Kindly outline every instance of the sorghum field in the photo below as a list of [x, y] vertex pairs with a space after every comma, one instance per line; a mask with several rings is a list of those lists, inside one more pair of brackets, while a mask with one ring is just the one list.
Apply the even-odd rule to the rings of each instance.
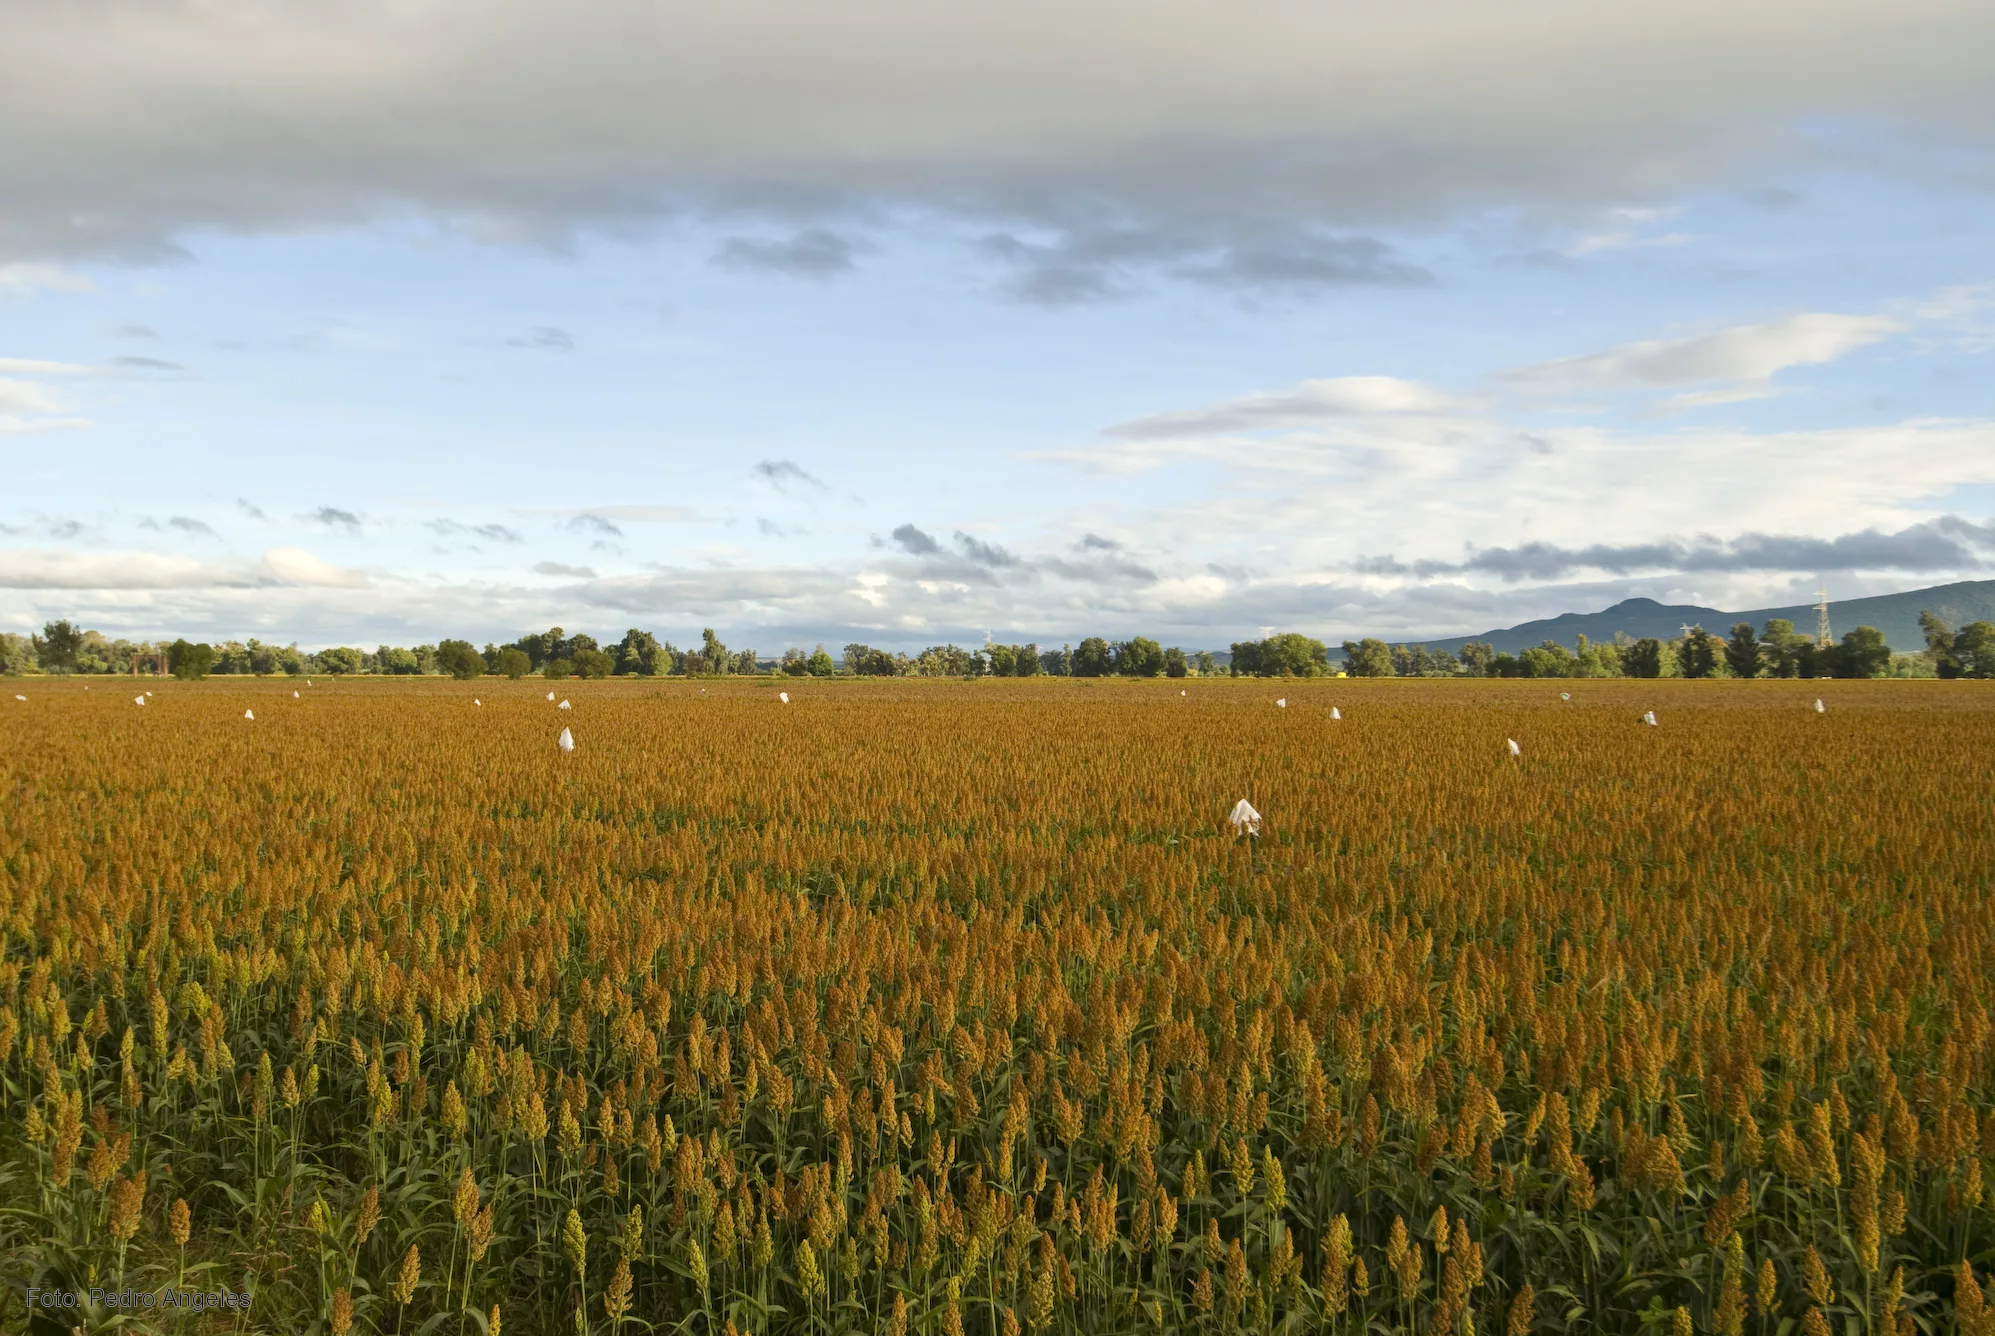
[[[1995, 1330], [1995, 1224], [1983, 1174], [1995, 1155], [1994, 694], [1968, 682], [619, 682], [562, 684], [564, 711], [534, 682], [318, 681], [161, 684], [143, 708], [116, 681], [10, 683], [0, 753], [0, 1329], [589, 1333], [1450, 1332], [1961, 1333]], [[91, 1287], [248, 1290], [252, 1307], [192, 1317], [27, 1307], [26, 1290]], [[1235, 839], [1224, 817], [1245, 796], [1266, 816], [1259, 839]]]

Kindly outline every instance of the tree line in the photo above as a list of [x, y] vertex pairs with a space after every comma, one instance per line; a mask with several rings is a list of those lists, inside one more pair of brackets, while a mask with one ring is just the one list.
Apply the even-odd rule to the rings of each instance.
[[1512, 655], [1471, 641], [1457, 653], [1372, 638], [1341, 642], [1342, 665], [1335, 663], [1325, 642], [1293, 632], [1233, 643], [1225, 666], [1210, 652], [1167, 647], [1145, 636], [1118, 641], [1096, 636], [1042, 652], [1037, 644], [933, 645], [913, 655], [852, 642], [837, 660], [820, 643], [812, 653], [792, 646], [774, 661], [761, 660], [753, 649], [731, 650], [707, 627], [698, 645], [682, 648], [636, 627], [609, 644], [556, 626], [502, 645], [451, 638], [412, 647], [329, 647], [314, 652], [260, 642], [116, 641], [65, 620], [47, 622], [39, 635], [0, 634], [0, 673], [174, 674], [178, 676], [348, 674], [596, 678], [616, 676], [714, 676], [775, 673], [792, 676], [1063, 677], [1183, 678], [1193, 676], [1312, 677], [1341, 673], [1361, 677], [1484, 676], [1506, 678], [1707, 677], [1843, 678], [1924, 675], [1952, 678], [1995, 678], [1995, 624], [1978, 620], [1955, 630], [1930, 611], [1919, 617], [1927, 648], [1919, 655], [1894, 655], [1876, 627], [1858, 627], [1830, 645], [1819, 645], [1784, 619], [1771, 619], [1761, 630], [1741, 621], [1723, 638], [1694, 625], [1674, 640], [1626, 637], [1596, 643], [1581, 635], [1574, 650], [1552, 640]]
[[1486, 642], [1469, 642], [1456, 654], [1371, 638], [1342, 644], [1346, 672], [1352, 676], [1483, 676], [1509, 678], [1760, 678], [1873, 678], [1897, 675], [1951, 678], [1995, 678], [1995, 625], [1978, 620], [1955, 631], [1931, 611], [1920, 614], [1927, 648], [1917, 655], [1894, 655], [1880, 630], [1862, 625], [1826, 646], [1796, 631], [1790, 619], [1770, 619], [1761, 630], [1739, 621], [1724, 638], [1694, 624], [1676, 639], [1618, 637], [1606, 643], [1579, 636], [1575, 650], [1551, 639], [1515, 654], [1499, 652]]

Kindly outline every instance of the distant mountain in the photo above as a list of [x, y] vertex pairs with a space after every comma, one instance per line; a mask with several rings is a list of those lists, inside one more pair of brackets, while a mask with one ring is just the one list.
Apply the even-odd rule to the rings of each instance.
[[[1470, 640], [1487, 642], [1499, 651], [1514, 653], [1551, 639], [1572, 648], [1581, 634], [1593, 641], [1609, 641], [1620, 631], [1633, 638], [1654, 637], [1666, 640], [1679, 636], [1684, 625], [1702, 625], [1706, 630], [1723, 636], [1735, 622], [1748, 621], [1761, 630], [1769, 619], [1784, 618], [1793, 622], [1796, 630], [1812, 636], [1817, 618], [1813, 604], [1732, 612], [1694, 605], [1664, 605], [1648, 598], [1631, 598], [1595, 614], [1571, 613], [1471, 636], [1413, 642], [1456, 653]], [[1925, 647], [1917, 617], [1928, 609], [1955, 627], [1974, 620], [1995, 621], [1995, 579], [1960, 583], [1830, 603], [1832, 630], [1836, 638], [1861, 624], [1878, 628], [1895, 651], [1912, 653]]]

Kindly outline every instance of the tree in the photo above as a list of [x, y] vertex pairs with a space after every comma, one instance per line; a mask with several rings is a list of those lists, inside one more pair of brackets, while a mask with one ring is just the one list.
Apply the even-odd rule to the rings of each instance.
[[10, 675], [17, 675], [27, 670], [33, 662], [33, 644], [35, 637], [23, 637], [10, 633], [0, 633], [0, 671]]
[[1518, 658], [1518, 676], [1528, 678], [1566, 678], [1576, 675], [1577, 662], [1562, 644], [1548, 639], [1539, 646], [1522, 651]]
[[1488, 666], [1495, 654], [1493, 646], [1487, 642], [1469, 641], [1463, 645], [1460, 655], [1460, 661], [1467, 672], [1471, 675], [1494, 675], [1488, 673]]
[[806, 675], [808, 671], [807, 659], [803, 651], [798, 647], [785, 648], [779, 662], [779, 671], [789, 676], [798, 677]]
[[364, 668], [365, 658], [363, 651], [352, 647], [329, 647], [318, 652], [315, 657], [321, 670], [331, 675], [343, 675], [359, 673]]
[[1920, 612], [1919, 622], [1926, 644], [1926, 655], [1933, 663], [1938, 677], [1944, 679], [1961, 677], [1961, 665], [1956, 653], [1956, 636], [1945, 622], [1929, 610]]
[[1060, 649], [1047, 651], [1040, 655], [1041, 667], [1045, 674], [1055, 676], [1064, 676], [1071, 675], [1072, 657], [1073, 653], [1070, 646], [1064, 646]]
[[376, 671], [383, 674], [404, 675], [417, 675], [420, 671], [420, 663], [416, 654], [411, 650], [383, 645], [378, 648], [375, 657]]
[[896, 674], [896, 666], [893, 656], [882, 650], [854, 642], [844, 647], [844, 663], [847, 671], [858, 676], [891, 676]]
[[1953, 650], [1958, 666], [1958, 675], [1965, 678], [1985, 679], [1995, 678], [1995, 624], [1985, 621], [1977, 621], [1964, 625], [1953, 638]]
[[615, 673], [622, 675], [659, 675], [669, 672], [670, 662], [664, 648], [651, 633], [632, 627], [612, 651], [615, 662]]
[[1395, 675], [1392, 652], [1385, 642], [1376, 638], [1366, 638], [1356, 642], [1344, 641], [1341, 648], [1345, 659], [1345, 671], [1351, 677], [1390, 677]]
[[532, 669], [532, 664], [528, 655], [518, 648], [510, 646], [498, 652], [496, 668], [499, 673], [512, 680], [517, 680], [528, 674]]
[[916, 660], [916, 670], [920, 676], [935, 677], [951, 676], [956, 677], [981, 675], [981, 661], [978, 655], [968, 650], [949, 644], [941, 646], [932, 646], [922, 651]]
[[831, 655], [824, 653], [824, 647], [821, 643], [804, 663], [804, 671], [815, 677], [829, 677], [838, 671], [838, 665], [831, 661]]
[[597, 648], [577, 648], [570, 657], [574, 670], [578, 676], [588, 679], [603, 679], [611, 675], [616, 663], [610, 654]]
[[1192, 667], [1200, 677], [1214, 675], [1217, 671], [1217, 663], [1213, 652], [1201, 650], [1191, 656]]
[[1812, 642], [1795, 632], [1791, 620], [1777, 618], [1767, 621], [1761, 637], [1762, 660], [1768, 675], [1778, 678], [1792, 678], [1809, 675], [1803, 669], [1813, 647]]
[[190, 643], [183, 638], [175, 641], [169, 649], [169, 667], [174, 676], [182, 680], [197, 680], [205, 676], [214, 665], [217, 653], [209, 643]]
[[1738, 678], [1753, 678], [1759, 675], [1762, 659], [1762, 648], [1751, 622], [1741, 622], [1734, 625], [1724, 647], [1724, 657], [1731, 674]]
[[744, 649], [734, 654], [724, 671], [742, 675], [752, 675], [760, 672], [759, 657], [754, 649]]
[[690, 653], [687, 657], [687, 672], [700, 675], [722, 675], [728, 672], [730, 664], [730, 656], [724, 644], [720, 641], [712, 628], [704, 628], [702, 634], [702, 647], [696, 654]]
[[1845, 634], [1832, 660], [1831, 675], [1843, 678], [1880, 678], [1890, 673], [1891, 651], [1881, 631], [1874, 627], [1860, 626]]
[[[1323, 642], [1292, 632], [1271, 636], [1264, 640], [1233, 643], [1232, 648], [1232, 673], [1237, 676], [1319, 676], [1328, 672], [1328, 651]], [[1381, 644], [1389, 670], [1390, 654]]]
[[523, 636], [515, 646], [528, 655], [533, 668], [537, 670], [550, 660], [566, 657], [568, 646], [562, 627], [556, 626], [544, 634]]
[[1592, 642], [1582, 633], [1577, 639], [1575, 655], [1575, 676], [1586, 678], [1607, 678], [1622, 676], [1622, 646], [1616, 642], [1598, 643]]
[[1164, 651], [1157, 641], [1139, 636], [1125, 642], [1119, 642], [1113, 647], [1112, 657], [1114, 670], [1118, 675], [1134, 677], [1155, 677], [1162, 673], [1164, 666]]
[[467, 641], [458, 639], [446, 639], [439, 642], [437, 649], [437, 661], [440, 668], [454, 678], [461, 681], [483, 676], [488, 669], [483, 655]]
[[1679, 675], [1688, 679], [1702, 679], [1714, 676], [1720, 657], [1720, 642], [1698, 625], [1693, 625], [1677, 646], [1677, 662]]
[[42, 635], [30, 638], [38, 664], [44, 671], [65, 674], [76, 671], [85, 633], [65, 619], [45, 623]]
[[1623, 653], [1622, 662], [1625, 675], [1638, 678], [1660, 678], [1663, 674], [1663, 662], [1664, 646], [1657, 638], [1647, 637], [1635, 641]]
[[1163, 652], [1163, 667], [1166, 677], [1174, 679], [1182, 679], [1188, 675], [1189, 666], [1186, 654], [1180, 647], [1170, 647]]
[[1112, 671], [1112, 651], [1108, 642], [1100, 637], [1088, 637], [1073, 651], [1069, 671], [1073, 677], [1100, 677]]
[[565, 657], [547, 660], [540, 669], [543, 677], [549, 680], [561, 680], [569, 678], [574, 672], [574, 663], [569, 659]]

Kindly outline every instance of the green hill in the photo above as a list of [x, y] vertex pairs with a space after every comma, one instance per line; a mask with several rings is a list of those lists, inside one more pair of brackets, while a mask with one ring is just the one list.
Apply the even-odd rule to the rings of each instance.
[[[1424, 641], [1429, 647], [1457, 652], [1469, 640], [1488, 642], [1500, 651], [1513, 652], [1552, 640], [1572, 647], [1581, 634], [1595, 641], [1612, 640], [1616, 634], [1667, 639], [1678, 636], [1685, 625], [1701, 624], [1705, 629], [1724, 635], [1735, 622], [1748, 621], [1761, 630], [1769, 618], [1787, 618], [1804, 634], [1814, 633], [1816, 614], [1813, 604], [1730, 612], [1696, 605], [1665, 605], [1646, 598], [1632, 598], [1593, 614], [1570, 613], [1470, 636]], [[1832, 630], [1837, 637], [1861, 624], [1878, 628], [1895, 651], [1912, 652], [1925, 648], [1918, 622], [1921, 611], [1930, 610], [1955, 627], [1974, 620], [1995, 621], [1995, 579], [1957, 583], [1830, 603]]]

